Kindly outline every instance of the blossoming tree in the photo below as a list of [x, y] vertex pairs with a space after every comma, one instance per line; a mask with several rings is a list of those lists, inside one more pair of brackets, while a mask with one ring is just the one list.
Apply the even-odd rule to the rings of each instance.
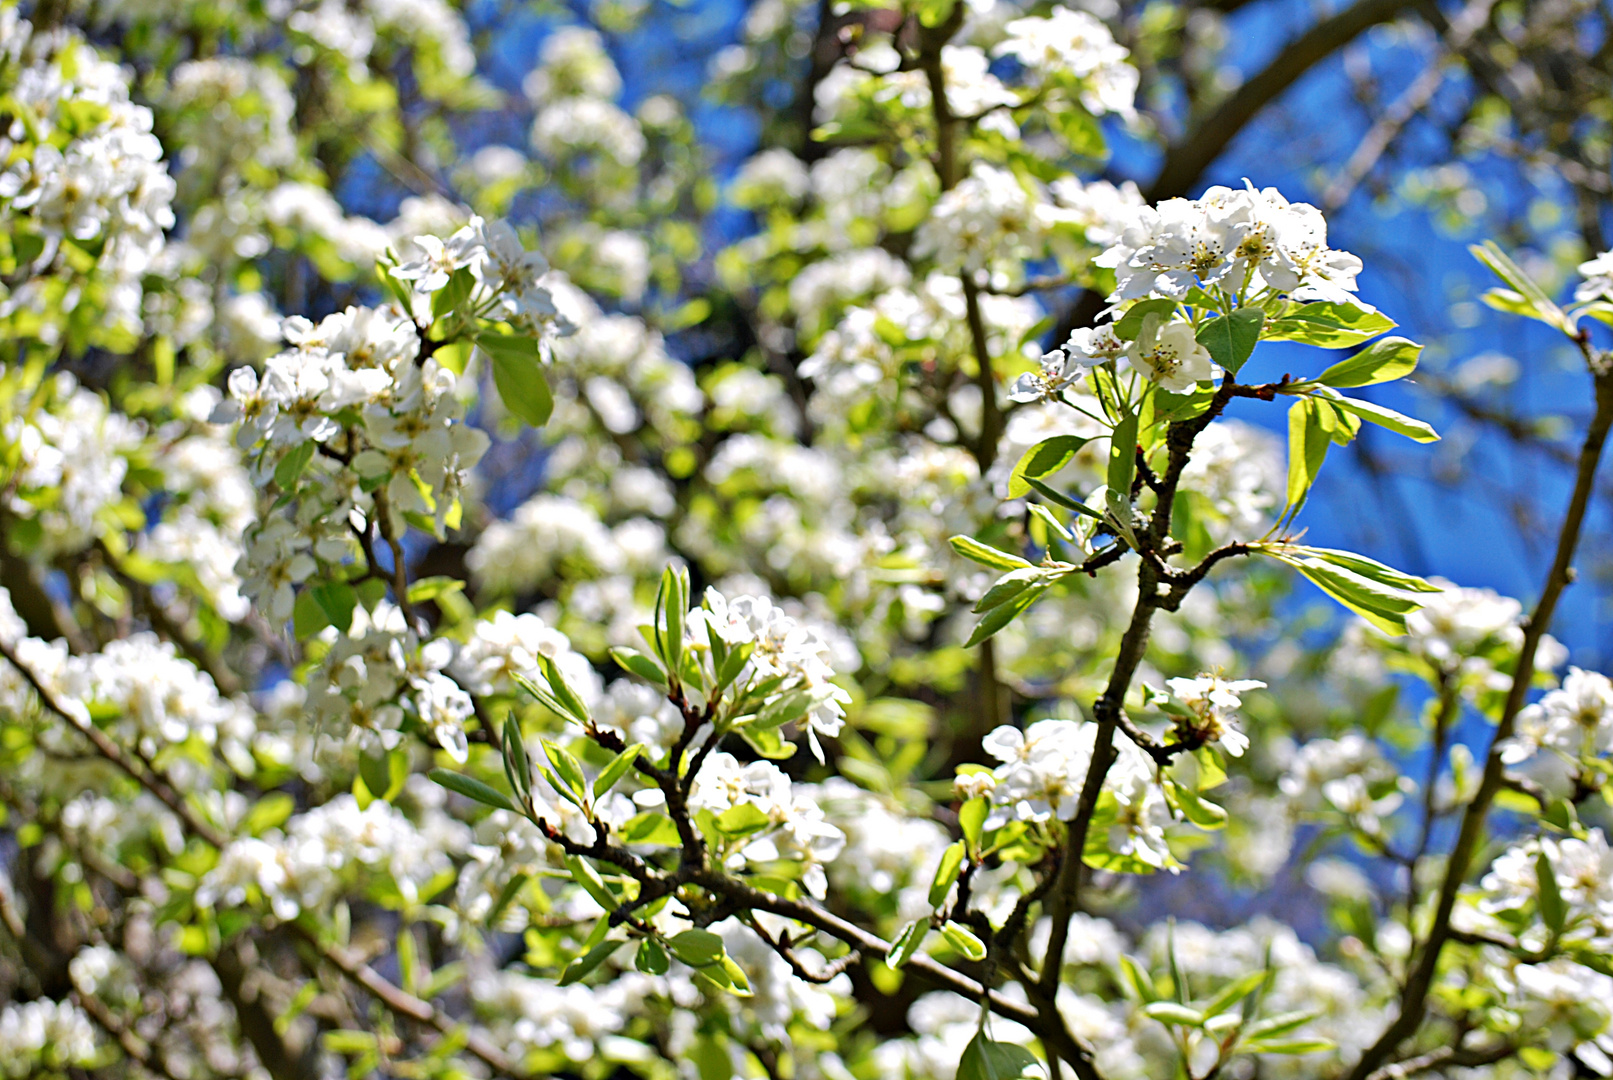
[[[1157, 201], [1093, 177], [1108, 127], [1137, 123], [1138, 68], [1102, 20], [1077, 9], [934, 2], [847, 9], [838, 53], [814, 68], [811, 154], [763, 146], [719, 193], [756, 227], [706, 261], [697, 222], [719, 199], [688, 116], [666, 95], [623, 109], [621, 77], [593, 29], [553, 29], [527, 79], [531, 152], [487, 144], [382, 226], [330, 193], [361, 159], [407, 183], [434, 182], [433, 156], [497, 103], [462, 15], [444, 2], [0, 7], [0, 215], [0, 764], [1, 1074], [34, 1075], [519, 1077], [778, 1078], [1503, 1077], [1613, 1075], [1613, 856], [1609, 849], [1613, 682], [1573, 666], [1547, 629], [1572, 574], [1613, 413], [1613, 254], [1586, 262], [1572, 303], [1559, 304], [1496, 245], [1473, 252], [1500, 279], [1490, 305], [1549, 327], [1580, 360], [1590, 409], [1548, 571], [1531, 606], [1304, 541], [1304, 509], [1328, 454], [1370, 425], [1419, 443], [1438, 434], [1363, 392], [1413, 374], [1423, 351], [1357, 290], [1361, 260], [1330, 245], [1321, 211], [1252, 184]], [[729, 83], [762, 86], [783, 7], [746, 28], [750, 65], [718, 57]], [[723, 307], [753, 332], [690, 364], [672, 354]], [[1291, 625], [1299, 579], [1336, 601], [1325, 643]], [[1101, 315], [1044, 348], [1056, 295], [1102, 296]], [[1266, 915], [1194, 921], [1238, 895], [1283, 894]], [[1285, 409], [1287, 446], [1242, 418]]]

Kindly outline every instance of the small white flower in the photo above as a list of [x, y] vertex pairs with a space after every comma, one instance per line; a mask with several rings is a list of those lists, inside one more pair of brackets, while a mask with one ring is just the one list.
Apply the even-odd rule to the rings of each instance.
[[1207, 349], [1197, 342], [1191, 325], [1184, 322], [1163, 323], [1157, 313], [1145, 317], [1137, 339], [1127, 348], [1126, 355], [1133, 367], [1165, 390], [1180, 393], [1192, 390], [1196, 383], [1213, 377], [1212, 359]]

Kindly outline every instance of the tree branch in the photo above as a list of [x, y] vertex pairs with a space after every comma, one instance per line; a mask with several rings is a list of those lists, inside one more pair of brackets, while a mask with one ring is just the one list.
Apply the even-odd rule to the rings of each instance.
[[[1523, 707], [1535, 672], [1535, 652], [1548, 627], [1561, 594], [1573, 577], [1572, 564], [1593, 489], [1600, 460], [1613, 420], [1613, 373], [1592, 362], [1596, 407], [1582, 443], [1574, 488], [1558, 539], [1556, 552], [1540, 598], [1528, 619], [1512, 682], [1491, 741], [1479, 789], [1464, 813], [1458, 837], [1448, 859], [1428, 938], [1406, 982], [1396, 1018], [1373, 1045], [1366, 1050], [1349, 1076], [1349, 1080], [1368, 1080], [1422, 1023], [1441, 952], [1451, 933], [1450, 921], [1459, 890], [1469, 871], [1494, 798], [1504, 782], [1501, 748], [1513, 733], [1517, 716]], [[1592, 359], [1587, 345], [1582, 341], [1588, 360]]]

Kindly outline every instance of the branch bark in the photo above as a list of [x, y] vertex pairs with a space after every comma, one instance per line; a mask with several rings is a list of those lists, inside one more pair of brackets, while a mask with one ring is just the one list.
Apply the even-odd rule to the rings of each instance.
[[1467, 877], [1480, 842], [1494, 798], [1503, 785], [1504, 769], [1501, 757], [1502, 746], [1513, 733], [1517, 716], [1523, 707], [1535, 672], [1535, 652], [1551, 621], [1560, 595], [1573, 578], [1572, 564], [1594, 486], [1596, 474], [1613, 419], [1613, 371], [1600, 370], [1593, 364], [1596, 408], [1580, 449], [1575, 483], [1542, 594], [1528, 620], [1513, 679], [1489, 747], [1480, 787], [1464, 812], [1460, 832], [1447, 862], [1429, 934], [1403, 989], [1398, 1015], [1373, 1045], [1366, 1050], [1349, 1076], [1349, 1080], [1368, 1080], [1422, 1024], [1441, 953], [1452, 932], [1450, 922], [1459, 889]]

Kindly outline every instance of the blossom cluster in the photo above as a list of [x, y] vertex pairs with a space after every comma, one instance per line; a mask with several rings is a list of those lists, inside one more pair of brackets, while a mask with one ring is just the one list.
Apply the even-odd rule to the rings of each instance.
[[[57, 343], [70, 323], [81, 340], [103, 333], [92, 321], [98, 309], [112, 327], [135, 332], [141, 327], [142, 277], [152, 271], [175, 219], [171, 207], [176, 188], [166, 169], [150, 109], [130, 101], [128, 76], [118, 65], [100, 57], [78, 34], [64, 29], [38, 30], [12, 5], [0, 9], [0, 56], [4, 59], [3, 86], [13, 114], [0, 141], [0, 216], [11, 239], [10, 254], [22, 274], [0, 302], [0, 316], [13, 333]], [[96, 299], [79, 312], [77, 298], [63, 294], [87, 289]]]
[[1191, 289], [1216, 290], [1239, 301], [1264, 294], [1281, 294], [1297, 299], [1353, 303], [1361, 261], [1355, 255], [1327, 247], [1326, 221], [1313, 205], [1289, 202], [1274, 188], [1258, 190], [1249, 183], [1244, 190], [1214, 186], [1197, 200], [1171, 198], [1154, 207], [1140, 208], [1115, 243], [1095, 261], [1115, 270], [1117, 284], [1110, 301], [1119, 302], [1154, 295], [1184, 300]]

